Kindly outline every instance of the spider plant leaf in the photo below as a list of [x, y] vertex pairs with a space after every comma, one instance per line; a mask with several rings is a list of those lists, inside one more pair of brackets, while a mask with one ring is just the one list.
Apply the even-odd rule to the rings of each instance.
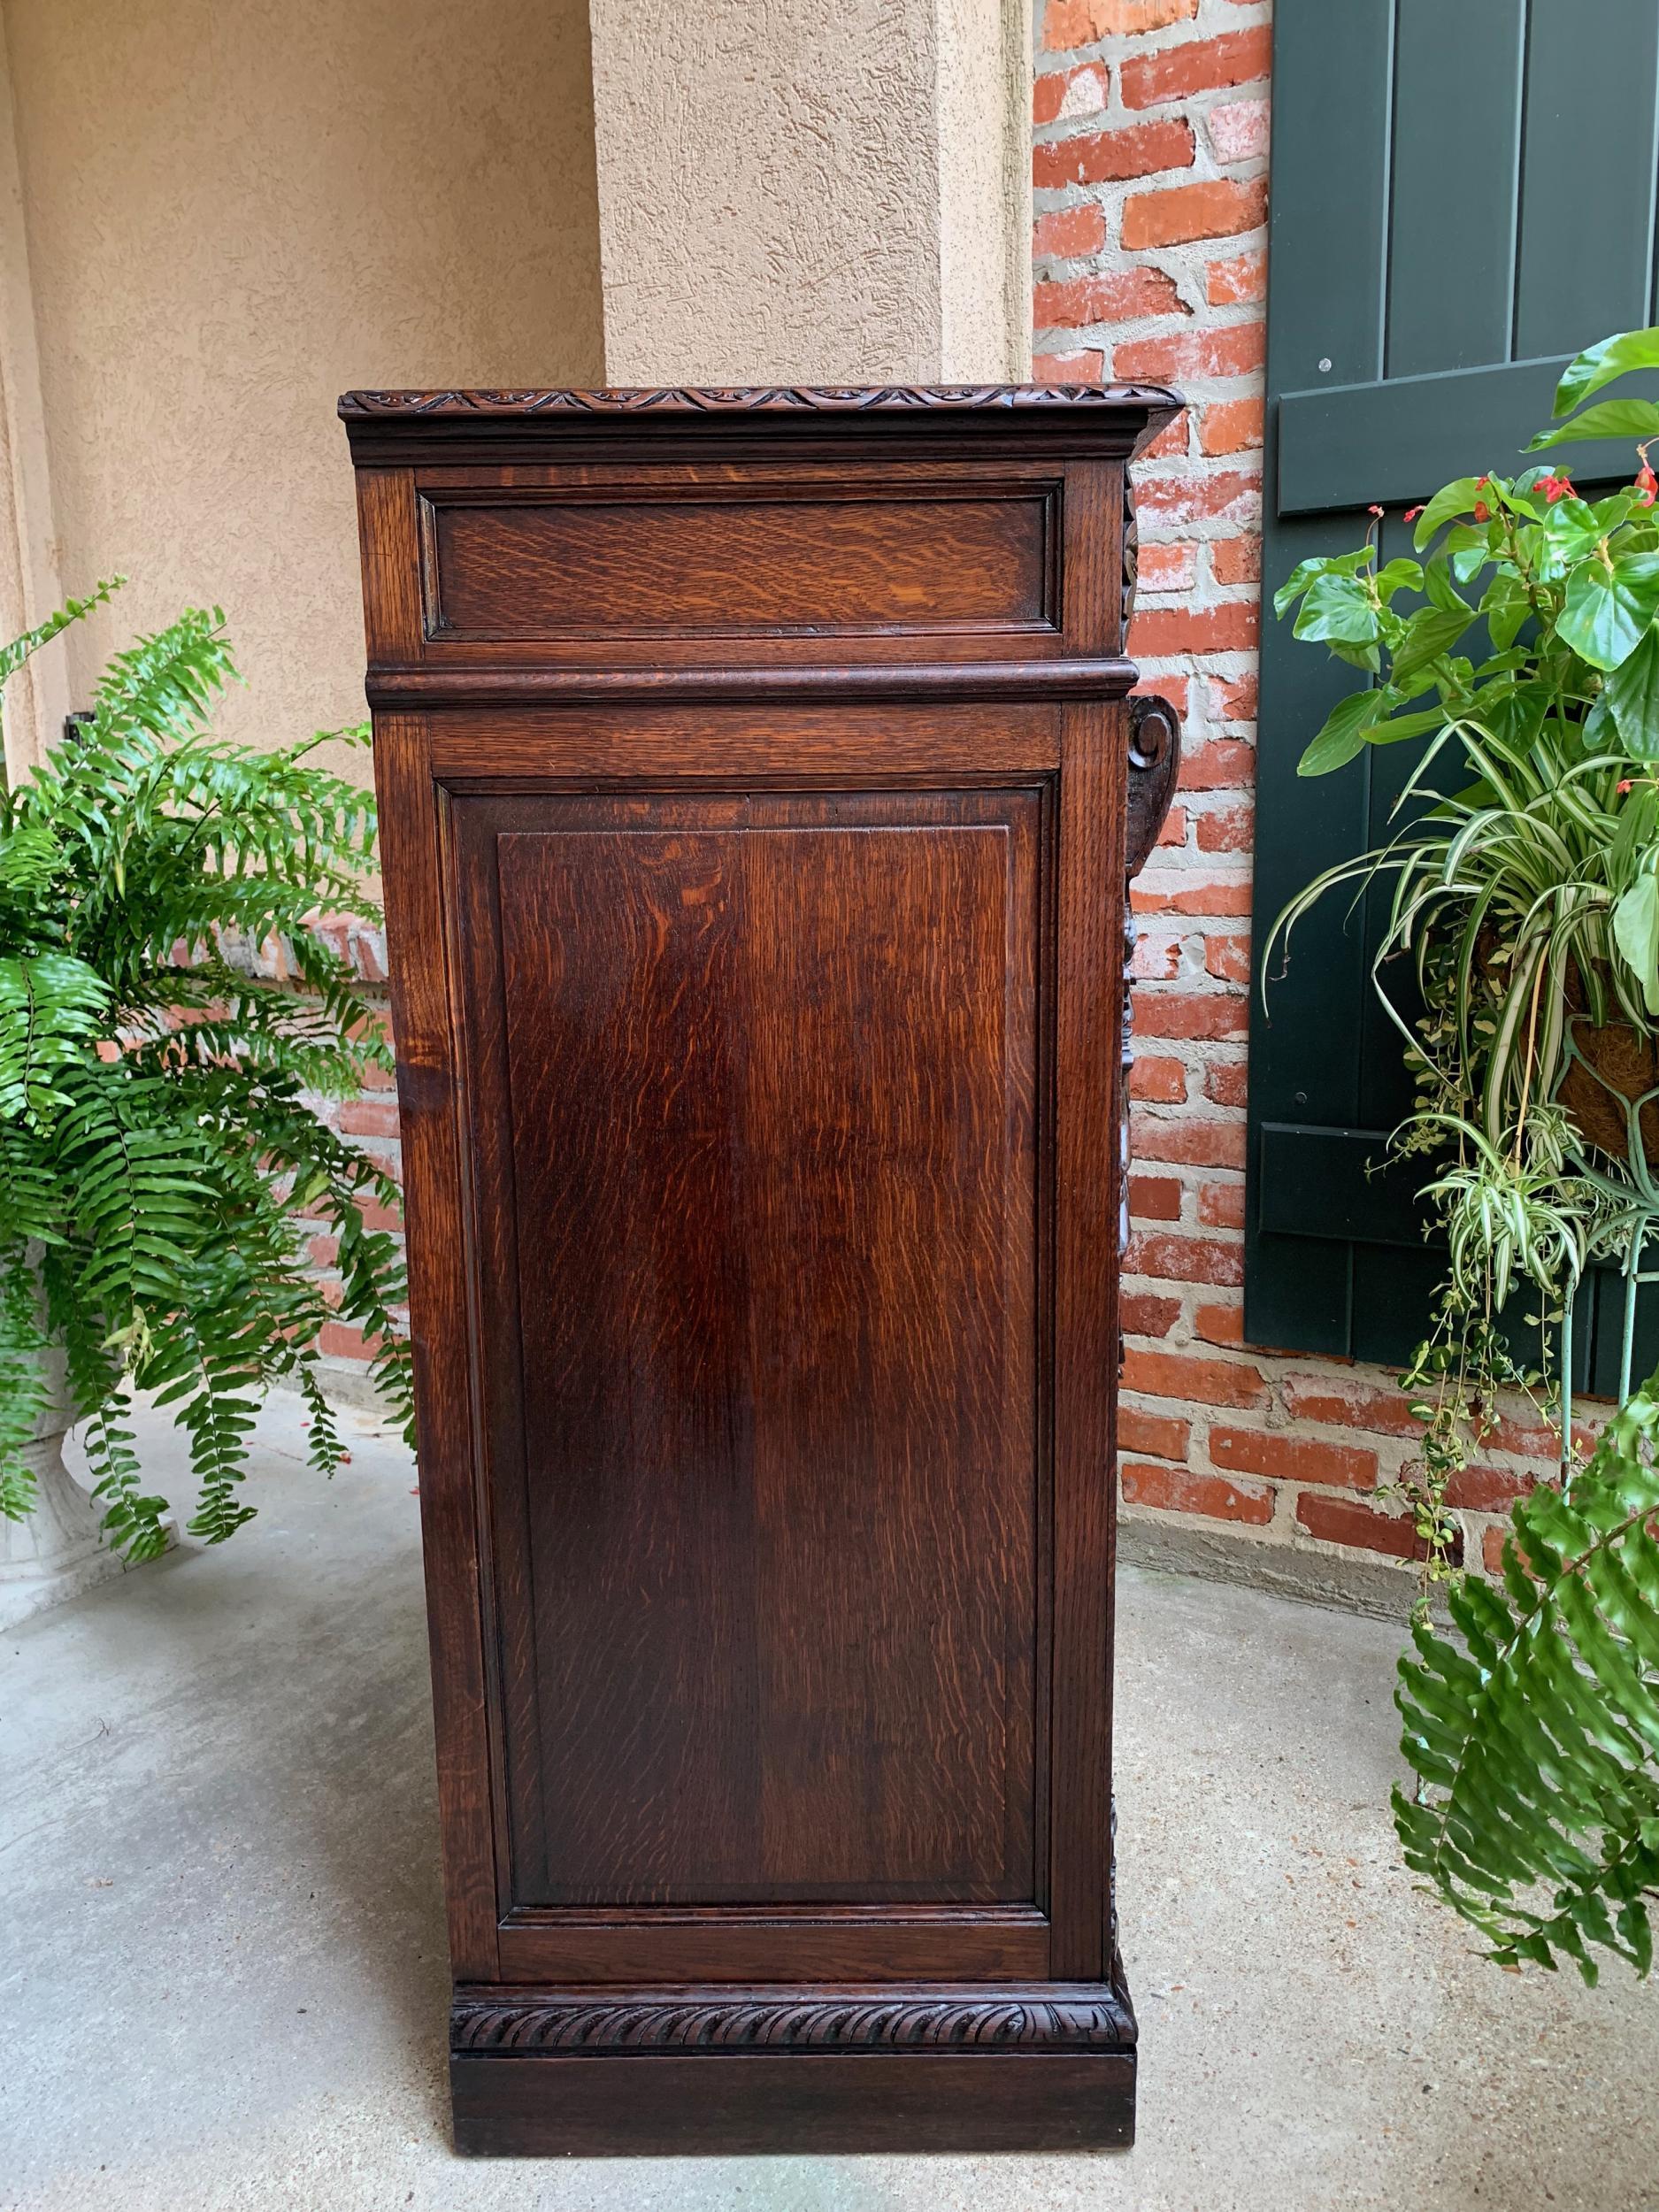
[[[1633, 651], [1612, 671], [1602, 695], [1625, 749], [1636, 758], [1659, 758], [1659, 626], [1650, 624]], [[1592, 733], [1586, 723], [1584, 738], [1589, 743]]]
[[1545, 945], [1536, 937], [1524, 949], [1517, 949], [1509, 987], [1501, 1004], [1487, 1056], [1481, 1097], [1483, 1131], [1494, 1146], [1501, 1140], [1507, 1123], [1506, 1102], [1517, 1084], [1517, 1053], [1522, 1048], [1540, 966], [1545, 956]]
[[1479, 979], [1479, 957], [1480, 944], [1493, 904], [1498, 897], [1501, 887], [1495, 879], [1489, 879], [1471, 901], [1459, 939], [1454, 1003], [1460, 1037], [1464, 1041], [1463, 1049], [1467, 1056], [1474, 990]]
[[1439, 734], [1432, 744], [1426, 748], [1391, 810], [1391, 815], [1399, 813], [1409, 800], [1422, 791], [1427, 772], [1441, 751], [1451, 740], [1461, 733], [1462, 726], [1455, 718], [1445, 717]]
[[1466, 756], [1494, 791], [1500, 809], [1518, 811], [1525, 803], [1525, 795], [1513, 781], [1515, 764], [1511, 751], [1500, 736], [1480, 723], [1467, 719], [1458, 725]]

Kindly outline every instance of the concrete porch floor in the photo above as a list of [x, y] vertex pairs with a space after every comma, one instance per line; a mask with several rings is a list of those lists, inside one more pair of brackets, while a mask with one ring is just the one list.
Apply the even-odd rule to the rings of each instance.
[[[367, 1414], [346, 1414], [354, 1462], [325, 1486], [304, 1468], [295, 1402], [268, 1411], [250, 1494], [261, 1516], [222, 1551], [184, 1550], [12, 1632], [0, 1645], [0, 1844], [7, 1933], [0, 1964], [0, 2207], [157, 2212], [627, 2208], [627, 2212], [849, 2212], [1135, 2208], [1135, 2212], [1301, 2212], [1301, 2208], [1611, 2212], [1659, 2205], [1659, 1993], [1619, 1974], [1592, 1993], [1573, 1979], [1497, 1972], [1399, 1869], [1385, 1803], [1395, 1767], [1392, 1626], [1234, 1588], [1131, 1571], [1124, 1578], [1119, 1711], [1120, 1895], [1128, 1962], [1143, 2028], [1140, 2145], [1128, 2154], [463, 2163], [449, 2150], [443, 2080], [444, 1968], [415, 1497], [409, 1459]], [[167, 1487], [180, 1458], [171, 1432], [149, 1421], [145, 1448]]]

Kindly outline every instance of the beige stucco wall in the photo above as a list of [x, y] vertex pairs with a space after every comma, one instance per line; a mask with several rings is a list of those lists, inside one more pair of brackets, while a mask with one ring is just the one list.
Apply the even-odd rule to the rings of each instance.
[[1028, 8], [1025, 0], [847, 0], [829, 9], [791, 0], [706, 0], [671, 9], [654, 0], [591, 0], [609, 380], [619, 383], [994, 380], [1023, 373], [1030, 355], [1024, 274], [1027, 249]]
[[191, 603], [224, 605], [248, 680], [220, 716], [227, 735], [273, 744], [361, 714], [361, 644], [350, 473], [333, 406], [340, 390], [359, 384], [979, 380], [1025, 374], [1027, 361], [1029, 0], [697, 0], [680, 10], [622, 0], [0, 0], [0, 621], [37, 619], [57, 595], [123, 569], [128, 590], [8, 695], [10, 738], [53, 737], [112, 647]]
[[60, 574], [69, 590], [119, 568], [134, 581], [76, 643], [71, 686], [80, 702], [105, 649], [189, 603], [224, 605], [249, 682], [221, 718], [227, 734], [272, 743], [362, 714], [362, 641], [350, 471], [334, 401], [353, 385], [600, 381], [603, 354], [587, 11], [581, 0], [4, 0]]
[[1030, 373], [1032, 277], [1031, 227], [1031, 0], [935, 0], [937, 29], [936, 102], [939, 137], [941, 376], [948, 380], [1023, 380]]

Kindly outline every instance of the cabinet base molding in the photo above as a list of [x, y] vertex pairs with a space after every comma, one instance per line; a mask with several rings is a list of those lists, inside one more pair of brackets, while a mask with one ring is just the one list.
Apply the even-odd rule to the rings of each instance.
[[456, 2148], [468, 2155], [734, 2154], [811, 2150], [837, 2153], [1079, 2149], [1128, 2146], [1134, 2135], [1135, 2024], [1123, 1994], [1109, 1985], [1053, 1985], [1030, 1989], [1010, 1986], [683, 1987], [661, 1991], [460, 1986], [450, 2016]]

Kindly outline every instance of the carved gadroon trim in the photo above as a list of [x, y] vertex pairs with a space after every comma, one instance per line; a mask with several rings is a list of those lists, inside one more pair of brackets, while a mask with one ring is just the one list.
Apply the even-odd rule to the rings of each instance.
[[451, 2015], [451, 2047], [456, 2050], [572, 2053], [760, 2049], [775, 2052], [920, 2048], [1124, 2048], [1135, 2039], [1133, 2020], [1112, 1990], [1090, 1988], [1087, 1993], [988, 1991], [974, 1993], [882, 1995], [868, 1991], [835, 1997], [788, 1998], [734, 1990], [717, 1995], [703, 1992], [624, 2001], [531, 1995], [511, 2002], [457, 1995]]
[[1164, 388], [1136, 385], [984, 385], [977, 386], [812, 388], [808, 387], [612, 388], [516, 390], [353, 391], [340, 398], [342, 416], [532, 416], [562, 413], [588, 415], [709, 414], [733, 412], [868, 412], [998, 409], [1043, 411], [1096, 411], [1131, 404], [1163, 408], [1179, 404]]

